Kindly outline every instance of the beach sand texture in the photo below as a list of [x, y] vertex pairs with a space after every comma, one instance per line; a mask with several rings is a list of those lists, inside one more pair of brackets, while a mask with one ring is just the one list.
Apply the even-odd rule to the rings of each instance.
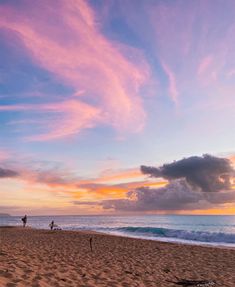
[[[213, 280], [217, 284], [207, 286], [235, 287], [235, 250], [158, 242], [154, 241], [128, 238], [101, 234], [90, 232], [62, 231], [38, 230], [27, 228], [5, 228], [0, 229], [1, 248], [0, 253], [0, 286], [12, 287], [17, 286], [27, 286], [31, 287], [42, 286], [81, 286], [85, 287], [94, 286], [116, 286], [133, 287], [150, 286], [161, 287], [180, 286], [170, 282], [177, 281], [176, 277], [185, 279], [204, 280]], [[91, 252], [89, 241], [93, 237], [93, 252]]]

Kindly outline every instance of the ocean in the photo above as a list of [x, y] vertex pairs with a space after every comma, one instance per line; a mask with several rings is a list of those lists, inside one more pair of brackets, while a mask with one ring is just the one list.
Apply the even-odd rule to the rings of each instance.
[[[105, 233], [125, 236], [146, 239], [157, 240], [169, 242], [188, 243], [193, 244], [235, 247], [235, 216], [224, 216], [170, 215], [152, 215], [130, 216], [110, 216], [105, 215], [87, 216], [29, 216], [28, 219], [27, 225], [34, 228], [45, 229], [49, 229], [49, 223], [53, 220], [62, 230], [91, 230]], [[17, 216], [0, 216], [0, 226], [17, 226], [22, 225], [21, 217]]]

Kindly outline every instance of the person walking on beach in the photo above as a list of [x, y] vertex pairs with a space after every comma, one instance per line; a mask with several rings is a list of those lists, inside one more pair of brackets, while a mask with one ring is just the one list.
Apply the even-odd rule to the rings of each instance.
[[54, 226], [55, 225], [53, 219], [52, 221], [49, 225], [51, 230], [53, 230]]
[[27, 222], [27, 215], [26, 215], [22, 218], [23, 226], [24, 227], [25, 227]]

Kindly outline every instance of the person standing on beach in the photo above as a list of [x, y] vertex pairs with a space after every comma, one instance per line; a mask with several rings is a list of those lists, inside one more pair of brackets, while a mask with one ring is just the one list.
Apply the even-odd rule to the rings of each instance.
[[27, 215], [26, 215], [22, 218], [23, 226], [24, 227], [25, 227], [27, 222]]
[[55, 223], [54, 225], [54, 221], [52, 221], [49, 225], [51, 230], [53, 230]]

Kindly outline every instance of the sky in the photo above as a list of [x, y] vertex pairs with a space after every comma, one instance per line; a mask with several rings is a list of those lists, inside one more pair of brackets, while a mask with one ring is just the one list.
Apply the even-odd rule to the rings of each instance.
[[235, 214], [235, 38], [235, 2], [231, 0], [172, 0], [138, 0], [86, 0], [41, 0], [37, 1], [23, 0], [0, 0], [0, 198], [0, 213], [37, 215], [42, 214], [140, 214], [152, 213], [169, 214]]

